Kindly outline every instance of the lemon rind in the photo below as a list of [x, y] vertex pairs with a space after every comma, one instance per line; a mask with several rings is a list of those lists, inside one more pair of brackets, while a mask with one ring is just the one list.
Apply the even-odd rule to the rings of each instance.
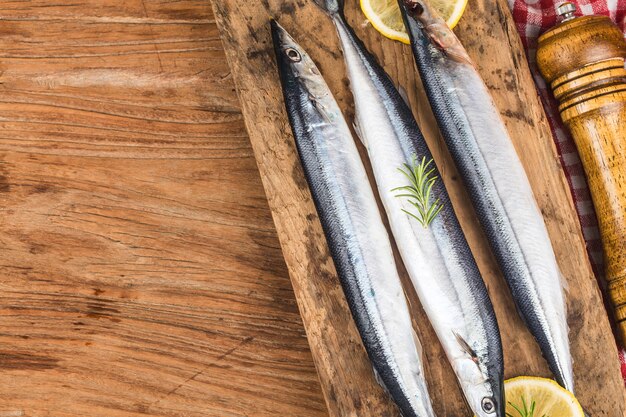
[[[374, 11], [370, 4], [370, 0], [360, 0], [360, 7], [365, 16], [375, 29], [384, 36], [393, 40], [399, 41], [405, 44], [410, 44], [410, 40], [408, 34], [404, 31], [399, 31], [387, 26]], [[456, 1], [454, 10], [446, 22], [448, 26], [452, 29], [457, 25], [465, 11], [468, 1], [469, 0], [459, 0]]]
[[373, 10], [370, 5], [370, 0], [360, 0], [360, 6], [362, 11], [368, 20], [376, 30], [384, 36], [390, 39], [399, 41], [405, 44], [411, 44], [407, 33], [393, 29], [386, 25]]
[[558, 393], [562, 398], [567, 400], [576, 410], [580, 417], [584, 417], [585, 415], [581, 405], [573, 394], [559, 385], [556, 381], [548, 378], [538, 377], [520, 376], [505, 380], [505, 386], [508, 386], [509, 389], [517, 384], [526, 385], [530, 380], [552, 388], [552, 392]]

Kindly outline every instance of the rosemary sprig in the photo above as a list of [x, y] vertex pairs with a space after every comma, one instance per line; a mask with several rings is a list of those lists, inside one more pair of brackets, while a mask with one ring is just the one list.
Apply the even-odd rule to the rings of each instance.
[[394, 195], [399, 198], [406, 197], [408, 201], [416, 210], [416, 214], [402, 208], [402, 211], [414, 218], [426, 229], [442, 209], [443, 205], [439, 203], [439, 198], [432, 203], [430, 201], [431, 191], [434, 184], [438, 177], [432, 175], [436, 168], [434, 167], [430, 168], [433, 160], [426, 161], [426, 157], [422, 158], [421, 163], [417, 164], [417, 158], [414, 154], [410, 164], [405, 163], [403, 168], [397, 168], [406, 176], [410, 183], [410, 185], [395, 188], [391, 190], [392, 192], [399, 191], [402, 193]]
[[[523, 396], [519, 398], [521, 398], [523, 409], [509, 401], [508, 400], [508, 404], [516, 410], [520, 417], [534, 417], [536, 402], [533, 400], [529, 409]], [[508, 417], [514, 417], [513, 415], [507, 412], [506, 415]], [[542, 417], [550, 417], [545, 414], [543, 414]]]

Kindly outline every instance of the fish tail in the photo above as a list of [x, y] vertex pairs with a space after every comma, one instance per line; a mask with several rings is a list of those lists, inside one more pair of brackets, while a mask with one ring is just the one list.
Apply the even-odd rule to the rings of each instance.
[[343, 15], [344, 0], [313, 0], [316, 4], [331, 16], [336, 15]]

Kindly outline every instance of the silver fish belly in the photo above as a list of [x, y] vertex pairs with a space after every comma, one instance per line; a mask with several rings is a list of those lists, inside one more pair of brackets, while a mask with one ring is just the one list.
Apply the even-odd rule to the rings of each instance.
[[330, 13], [337, 29], [355, 102], [355, 115], [358, 134], [366, 146], [381, 199], [402, 258], [421, 302], [454, 370], [467, 401], [476, 415], [482, 417], [504, 416], [503, 363], [499, 329], [488, 293], [457, 219], [442, 181], [437, 181], [432, 188], [432, 194], [443, 206], [442, 210], [426, 228], [406, 213], [412, 209], [405, 199], [398, 198], [392, 190], [407, 183], [407, 178], [398, 170], [414, 158], [430, 160], [432, 156], [410, 110], [394, 86], [391, 80], [343, 19], [338, 7], [333, 9], [334, 2], [320, 4]]
[[470, 192], [471, 199], [521, 315], [537, 341], [557, 381], [564, 387], [573, 392], [574, 384], [564, 297], [560, 273], [543, 218], [534, 198], [527, 176], [490, 94], [466, 52], [454, 34], [424, 0], [399, 0], [418, 69], [432, 108], [449, 150]]
[[421, 359], [421, 348], [413, 330], [410, 314], [394, 259], [390, 241], [364, 168], [350, 131], [333, 96], [312, 60], [283, 28], [272, 21], [272, 33], [286, 107], [300, 157], [344, 292], [363, 342], [377, 374], [405, 417], [434, 417], [426, 385]]

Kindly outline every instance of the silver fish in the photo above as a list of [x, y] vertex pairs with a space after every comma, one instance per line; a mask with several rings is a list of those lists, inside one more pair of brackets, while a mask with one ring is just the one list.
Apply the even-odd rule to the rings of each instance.
[[400, 6], [409, 35], [415, 60], [431, 106], [449, 150], [470, 192], [471, 199], [521, 315], [537, 341], [552, 371], [560, 385], [573, 392], [574, 382], [568, 335], [565, 304], [560, 272], [542, 215], [537, 205], [527, 176], [490, 94], [467, 53], [455, 35], [425, 0], [399, 0]]
[[271, 28], [286, 107], [300, 157], [344, 292], [363, 342], [377, 374], [405, 417], [434, 417], [421, 363], [421, 347], [412, 327], [411, 318], [393, 255], [392, 248], [364, 167], [349, 129], [334, 98], [316, 66], [309, 56], [280, 25], [272, 21]]
[[[407, 184], [408, 180], [399, 169], [407, 164], [412, 167], [412, 159], [428, 161], [432, 159], [431, 153], [409, 108], [386, 73], [364, 46], [342, 16], [340, 2], [317, 0], [318, 4], [328, 11], [337, 29], [355, 103], [355, 115], [358, 134], [367, 149], [380, 195], [402, 258], [421, 302], [455, 372], [458, 380], [471, 409], [480, 417], [504, 417], [503, 362], [500, 335], [494, 311], [482, 278], [459, 224], [442, 181], [433, 181], [431, 191], [431, 200], [437, 200], [442, 206], [441, 210], [428, 225], [423, 225], [407, 213], [414, 209], [406, 199], [398, 197], [393, 189]], [[432, 174], [439, 175], [433, 166]]]

